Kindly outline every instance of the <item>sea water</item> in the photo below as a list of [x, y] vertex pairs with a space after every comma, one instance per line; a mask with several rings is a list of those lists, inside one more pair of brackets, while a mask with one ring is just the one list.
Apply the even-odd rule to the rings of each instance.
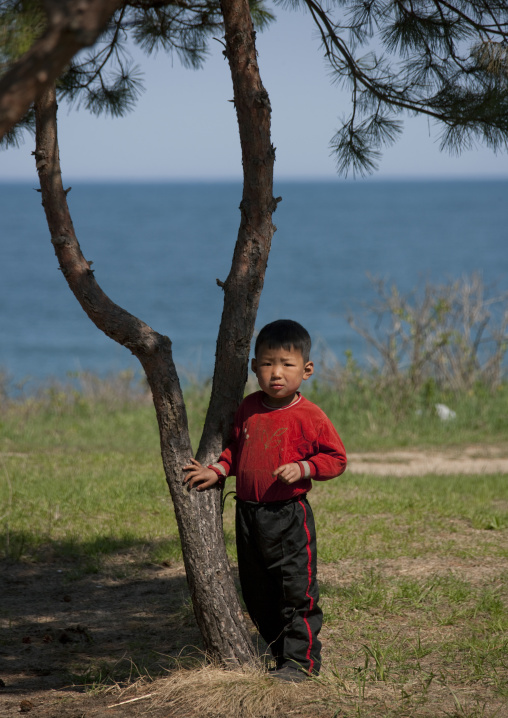
[[[256, 328], [277, 318], [293, 318], [305, 325], [320, 346], [325, 346], [341, 360], [348, 349], [361, 361], [367, 348], [346, 321], [350, 313], [358, 315], [375, 297], [371, 277], [380, 278], [408, 293], [426, 281], [437, 283], [450, 281], [479, 272], [486, 284], [496, 283], [500, 291], [508, 290], [508, 181], [450, 181], [278, 182], [273, 194], [283, 197], [273, 218], [276, 226]], [[222, 307], [222, 292], [215, 279], [227, 279], [240, 219], [241, 183], [209, 182], [204, 183], [75, 183], [68, 197], [76, 232], [86, 260], [92, 260], [96, 279], [112, 300], [172, 340], [175, 359], [185, 374], [205, 378], [211, 374]], [[66, 284], [55, 257], [36, 184], [0, 184], [0, 367], [16, 382], [39, 382], [51, 377], [64, 378], [70, 372], [90, 370], [101, 375], [138, 366], [130, 352], [103, 335], [86, 316]]]

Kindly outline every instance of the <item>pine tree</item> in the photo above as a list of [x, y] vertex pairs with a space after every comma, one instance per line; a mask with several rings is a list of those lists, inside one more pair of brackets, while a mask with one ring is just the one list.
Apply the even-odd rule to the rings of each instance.
[[[0, 82], [0, 135], [17, 142], [11, 128], [19, 121], [31, 125], [26, 112], [35, 101], [36, 159], [45, 211], [56, 255], [67, 282], [86, 313], [99, 328], [138, 357], [151, 387], [160, 430], [163, 463], [175, 508], [195, 613], [208, 654], [230, 666], [255, 660], [234, 588], [222, 535], [219, 492], [187, 493], [182, 486], [181, 467], [189, 461], [191, 449], [184, 401], [172, 356], [171, 341], [113, 303], [99, 287], [76, 238], [63, 187], [58, 152], [56, 115], [57, 101], [65, 99], [98, 114], [105, 111], [116, 117], [133, 108], [142, 86], [139, 71], [125, 55], [128, 36], [148, 52], [160, 49], [177, 54], [183, 62], [194, 67], [203, 64], [209, 37], [224, 30], [225, 54], [230, 66], [241, 142], [244, 179], [240, 227], [229, 276], [220, 285], [224, 292], [224, 308], [219, 332], [211, 399], [197, 458], [204, 463], [216, 458], [228, 436], [233, 416], [242, 396], [247, 374], [249, 351], [273, 233], [272, 215], [279, 201], [272, 196], [274, 152], [270, 139], [270, 101], [259, 75], [252, 18], [260, 28], [273, 18], [259, 0], [201, 0], [80, 0], [5, 0], [0, 7], [0, 60], [6, 71]], [[508, 105], [507, 6], [500, 0], [342, 0], [322, 6], [315, 0], [295, 0], [294, 7], [307, 9], [321, 34], [323, 48], [336, 80], [351, 88], [351, 112], [332, 140], [339, 171], [363, 173], [374, 170], [382, 147], [394, 141], [401, 131], [401, 113], [428, 115], [442, 125], [442, 145], [456, 151], [478, 140], [497, 150], [506, 147], [508, 138]], [[85, 56], [76, 57], [79, 49], [91, 47]]]
[[[36, 96], [57, 79], [58, 102], [65, 100], [78, 108], [84, 108], [96, 115], [108, 114], [114, 117], [123, 116], [134, 108], [143, 88], [141, 69], [133, 64], [127, 46], [131, 41], [149, 55], [160, 50], [176, 56], [187, 67], [200, 68], [208, 56], [208, 44], [213, 35], [225, 33], [219, 0], [88, 0], [90, 16], [85, 24], [75, 10], [75, 0], [4, 0], [0, 5], [0, 71], [5, 73], [0, 82], [0, 134], [4, 147], [19, 144], [24, 129], [33, 129], [33, 116], [28, 109]], [[249, 4], [255, 27], [261, 31], [274, 17], [264, 6], [263, 0], [251, 0]], [[18, 105], [23, 109], [13, 121], [12, 116]], [[76, 57], [76, 52], [90, 45], [90, 49]], [[59, 73], [54, 73], [54, 67], [59, 63]]]
[[[91, 320], [108, 336], [129, 349], [140, 361], [151, 389], [160, 432], [162, 460], [177, 519], [185, 567], [195, 614], [207, 654], [227, 667], [256, 661], [256, 656], [233, 582], [222, 531], [220, 491], [189, 492], [183, 484], [182, 468], [192, 456], [185, 404], [173, 358], [171, 341], [114, 303], [101, 289], [76, 237], [62, 181], [57, 135], [57, 90], [52, 86], [35, 103], [36, 135], [35, 157], [41, 188], [42, 200], [53, 245], [62, 272], [70, 288]], [[196, 459], [205, 464], [216, 459], [229, 435], [234, 413], [242, 398], [246, 380], [250, 345], [273, 233], [272, 215], [277, 203], [272, 196], [274, 152], [270, 139], [270, 105], [259, 75], [251, 13], [246, 0], [222, 0], [225, 35], [225, 54], [230, 66], [239, 125], [244, 175], [244, 187], [241, 205], [241, 221], [230, 273], [221, 285], [224, 295], [224, 308], [218, 335], [215, 368], [210, 403]], [[108, 107], [108, 98], [98, 105]]]

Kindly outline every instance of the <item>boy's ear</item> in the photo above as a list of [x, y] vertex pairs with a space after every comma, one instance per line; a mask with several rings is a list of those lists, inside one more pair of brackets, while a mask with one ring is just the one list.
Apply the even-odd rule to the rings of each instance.
[[256, 373], [257, 371], [257, 362], [255, 358], [254, 357], [251, 361], [251, 368], [252, 372]]
[[307, 380], [314, 372], [314, 364], [312, 361], [308, 361], [304, 366], [304, 371], [303, 380]]

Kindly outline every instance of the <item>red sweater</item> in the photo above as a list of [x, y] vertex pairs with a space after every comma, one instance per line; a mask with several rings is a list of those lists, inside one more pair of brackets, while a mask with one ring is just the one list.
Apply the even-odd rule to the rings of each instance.
[[[308, 492], [311, 488], [311, 478], [318, 480], [327, 480], [342, 474], [346, 467], [346, 456], [343, 444], [331, 422], [321, 409], [301, 395], [290, 405], [279, 408], [270, 407], [263, 402], [263, 392], [259, 391], [246, 397], [236, 413], [232, 441], [222, 453], [217, 463], [210, 466], [219, 476], [236, 476], [236, 491], [239, 499], [243, 500], [264, 502], [283, 501]], [[281, 465], [298, 461], [303, 479], [287, 486], [271, 474]]]

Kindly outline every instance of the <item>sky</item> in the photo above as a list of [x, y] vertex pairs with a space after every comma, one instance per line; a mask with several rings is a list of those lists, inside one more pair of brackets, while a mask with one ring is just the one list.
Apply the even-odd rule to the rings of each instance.
[[[97, 118], [84, 111], [69, 110], [65, 105], [59, 108], [59, 130], [60, 154], [64, 180], [204, 180], [241, 178], [241, 158], [229, 67], [222, 54], [221, 43], [211, 40], [211, 57], [202, 70], [189, 70], [164, 53], [148, 59], [136, 49], [134, 58], [144, 73], [145, 90], [135, 110], [123, 119]], [[277, 8], [278, 21], [257, 37], [258, 59], [263, 83], [269, 94], [272, 107], [272, 141], [276, 148], [275, 179], [334, 179], [337, 175], [329, 144], [342, 118], [349, 115], [349, 96], [331, 83], [309, 15]], [[439, 150], [439, 130], [424, 118], [405, 119], [405, 131], [400, 141], [384, 151], [376, 178], [508, 178], [508, 153], [496, 154], [485, 148], [465, 152], [457, 158]], [[0, 152], [0, 181], [36, 180], [33, 156], [33, 141], [30, 137], [21, 148]]]

